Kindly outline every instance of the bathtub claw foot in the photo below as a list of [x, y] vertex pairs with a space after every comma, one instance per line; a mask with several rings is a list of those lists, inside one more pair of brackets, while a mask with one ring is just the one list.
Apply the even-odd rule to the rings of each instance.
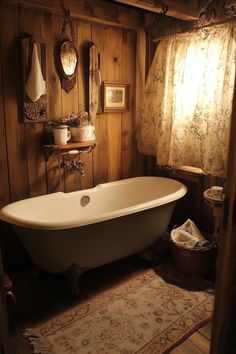
[[167, 233], [166, 233], [162, 236], [158, 237], [154, 243], [149, 248], [145, 250], [140, 253], [139, 254], [140, 257], [145, 259], [146, 260], [151, 263], [156, 264], [160, 263], [163, 259], [163, 257], [167, 254], [169, 247], [169, 243], [170, 235]]
[[78, 296], [80, 292], [79, 281], [79, 277], [90, 268], [88, 267], [82, 267], [79, 265], [75, 263], [73, 263], [66, 271], [61, 273], [62, 275], [66, 276], [69, 280], [69, 285], [71, 294], [75, 296]]
[[140, 257], [146, 261], [153, 263], [153, 253], [151, 248], [147, 248], [149, 249], [146, 249], [138, 254], [139, 256]]
[[74, 296], [78, 296], [80, 294], [79, 279], [76, 277], [71, 277], [69, 280], [69, 285], [70, 293]]
[[154, 263], [160, 263], [163, 259], [166, 254], [167, 256], [167, 254], [169, 250], [170, 239], [170, 235], [167, 231], [166, 233], [158, 238], [151, 247], [152, 257], [153, 264]]

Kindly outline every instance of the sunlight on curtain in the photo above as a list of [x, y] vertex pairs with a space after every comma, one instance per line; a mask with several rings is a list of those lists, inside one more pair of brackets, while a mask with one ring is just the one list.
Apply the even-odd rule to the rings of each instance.
[[186, 165], [202, 168], [203, 172], [224, 175], [226, 171], [229, 134], [232, 109], [232, 102], [234, 86], [235, 72], [236, 43], [235, 39], [236, 27], [233, 23], [221, 27], [201, 30], [189, 34], [175, 35], [159, 43], [147, 78], [141, 116], [137, 132], [138, 149], [141, 153], [156, 156], [158, 165], [167, 165], [175, 167]]

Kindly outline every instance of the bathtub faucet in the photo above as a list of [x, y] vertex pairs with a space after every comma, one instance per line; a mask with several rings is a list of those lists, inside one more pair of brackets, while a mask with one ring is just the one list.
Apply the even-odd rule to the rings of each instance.
[[76, 160], [72, 159], [74, 160], [64, 162], [63, 165], [63, 167], [65, 167], [69, 170], [73, 171], [77, 171], [79, 172], [81, 176], [85, 176], [85, 171], [84, 173], [83, 167], [86, 166], [86, 163], [81, 161], [82, 160]]

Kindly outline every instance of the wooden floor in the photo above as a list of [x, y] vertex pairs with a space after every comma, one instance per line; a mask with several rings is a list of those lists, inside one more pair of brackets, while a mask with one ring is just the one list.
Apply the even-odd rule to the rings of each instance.
[[171, 351], [171, 354], [201, 354], [199, 353], [205, 354], [209, 354], [210, 348], [211, 325], [211, 322], [210, 322], [192, 335], [184, 342], [178, 346], [178, 347]]
[[[90, 271], [82, 275], [80, 279], [80, 284], [81, 294], [77, 297], [70, 295], [66, 278], [48, 274], [42, 272], [38, 272], [33, 268], [15, 271], [10, 274], [13, 284], [17, 300], [17, 305], [15, 309], [9, 309], [10, 328], [12, 349], [13, 354], [33, 354], [32, 348], [25, 339], [23, 339], [22, 334], [27, 327], [33, 327], [66, 310], [80, 303], [84, 300], [97, 295], [101, 292], [110, 287], [118, 284], [126, 279], [131, 275], [141, 270], [150, 268], [150, 264], [142, 259], [135, 257], [129, 257], [127, 259], [96, 269]], [[211, 326], [211, 322], [196, 332], [180, 345], [170, 352], [173, 354], [209, 354]]]

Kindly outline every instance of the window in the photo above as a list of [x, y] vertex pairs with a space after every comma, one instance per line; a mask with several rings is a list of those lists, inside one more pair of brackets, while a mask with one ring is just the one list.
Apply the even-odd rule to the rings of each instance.
[[168, 165], [174, 167], [178, 167], [182, 165], [188, 165], [202, 169], [206, 173], [211, 173], [225, 176], [227, 163], [228, 146], [231, 117], [235, 75], [235, 59], [236, 47], [235, 36], [235, 24], [228, 24], [223, 26], [196, 31], [190, 34], [175, 35], [159, 43], [147, 78], [141, 116], [137, 133], [138, 147], [141, 153], [156, 156], [158, 165]]

